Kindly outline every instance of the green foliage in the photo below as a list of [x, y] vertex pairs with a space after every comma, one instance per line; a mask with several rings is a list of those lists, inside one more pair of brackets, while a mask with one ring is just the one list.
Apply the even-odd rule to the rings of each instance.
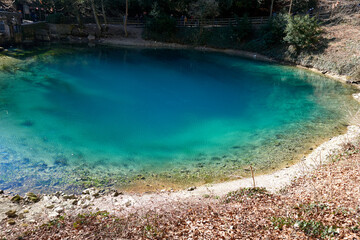
[[250, 37], [252, 33], [252, 28], [251, 23], [248, 18], [246, 14], [244, 17], [240, 18], [236, 17], [236, 22], [237, 22], [235, 26], [232, 26], [233, 35], [232, 37], [238, 42], [240, 42]]
[[147, 39], [151, 39], [163, 41], [171, 41], [175, 34], [177, 30], [176, 25], [176, 20], [173, 18], [166, 15], [160, 15], [159, 17], [149, 18], [147, 19], [144, 33], [144, 37]]
[[[161, 41], [172, 41], [177, 43], [198, 46], [204, 46], [222, 48], [237, 48], [238, 44], [247, 39], [252, 35], [252, 30], [250, 22], [247, 17], [242, 18], [237, 18], [237, 24], [223, 27], [206, 28], [202, 27], [191, 27], [178, 28], [175, 34], [164, 34], [160, 32], [153, 32], [151, 25], [149, 27], [146, 31], [145, 38], [150, 39]], [[155, 24], [154, 22], [150, 24]]]
[[294, 207], [294, 209], [298, 211], [300, 215], [303, 213], [309, 214], [310, 213], [315, 213], [319, 212], [328, 208], [328, 205], [323, 203], [312, 203], [308, 204], [299, 204]]
[[268, 196], [269, 194], [266, 189], [267, 188], [259, 187], [256, 187], [252, 188], [242, 188], [236, 191], [230, 192], [227, 195], [225, 201], [227, 203], [234, 201], [241, 201], [241, 198], [245, 196], [248, 197], [253, 198], [257, 198], [265, 196]]
[[62, 13], [55, 13], [50, 15], [49, 14], [46, 18], [46, 20], [48, 23], [59, 24], [69, 24], [74, 22], [74, 19], [66, 16]]
[[284, 226], [288, 227], [292, 226], [295, 222], [294, 220], [288, 217], [287, 218], [281, 217], [273, 217], [272, 216], [271, 221], [275, 229], [277, 229], [282, 230]]
[[272, 216], [271, 221], [275, 229], [283, 230], [284, 226], [289, 227], [293, 227], [302, 231], [308, 236], [311, 237], [324, 239], [325, 238], [334, 237], [337, 233], [338, 235], [338, 228], [335, 226], [327, 226], [325, 225], [321, 222], [311, 220], [309, 221], [304, 221], [306, 220], [301, 221], [299, 220], [297, 221], [289, 217], [273, 217]]
[[285, 31], [288, 21], [289, 17], [285, 14], [279, 14], [270, 19], [270, 20], [263, 28], [261, 32], [266, 45], [272, 45], [282, 43], [285, 36], [286, 36]]
[[227, 27], [205, 28], [195, 27], [197, 28], [182, 28], [178, 30], [175, 41], [179, 43], [197, 46], [203, 46], [221, 48], [236, 48], [241, 38], [232, 26]]
[[324, 238], [331, 237], [335, 236], [338, 232], [338, 228], [334, 226], [326, 226], [321, 222], [319, 222], [311, 220], [312, 221], [297, 221], [295, 224], [295, 226], [299, 227], [305, 234], [311, 237], [319, 237]]
[[291, 45], [289, 49], [291, 51], [289, 52], [298, 54], [302, 50], [312, 50], [316, 49], [320, 41], [322, 32], [323, 32], [319, 24], [317, 19], [307, 16], [298, 16], [290, 17], [287, 25], [285, 31], [286, 35], [284, 41]]
[[189, 14], [196, 17], [201, 19], [204, 18], [213, 18], [217, 16], [218, 16], [219, 12], [218, 13], [219, 7], [218, 2], [214, 0], [198, 0], [195, 2], [191, 3], [189, 7], [190, 9]]

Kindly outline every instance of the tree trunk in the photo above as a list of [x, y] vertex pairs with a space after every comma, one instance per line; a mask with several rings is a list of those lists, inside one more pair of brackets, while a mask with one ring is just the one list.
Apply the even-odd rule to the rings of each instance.
[[83, 22], [82, 22], [79, 9], [76, 7], [75, 9], [75, 13], [77, 21], [79, 26], [82, 27], [83, 26]]
[[289, 13], [291, 15], [292, 8], [293, 0], [290, 0]]
[[106, 28], [107, 26], [108, 22], [107, 24], [107, 20], [104, 4], [104, 0], [101, 0], [102, 11], [104, 22]]
[[95, 22], [99, 31], [101, 31], [101, 26], [98, 18], [96, 9], [95, 5], [94, 0], [91, 0], [91, 6], [93, 13]]
[[272, 0], [271, 3], [270, 12], [270, 16], [269, 16], [271, 19], [273, 12], [274, 0]]
[[127, 26], [128, 12], [128, 0], [126, 0], [126, 10], [124, 18], [124, 27], [125, 37], [128, 37]]

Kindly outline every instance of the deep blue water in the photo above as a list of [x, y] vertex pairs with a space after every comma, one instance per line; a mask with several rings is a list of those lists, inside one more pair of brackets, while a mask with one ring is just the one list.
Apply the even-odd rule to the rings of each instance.
[[[218, 53], [209, 53], [187, 50], [143, 50], [114, 48], [80, 48], [58, 47], [41, 54], [22, 59], [16, 71], [1, 71], [0, 76], [0, 129], [2, 133], [0, 144], [6, 153], [13, 151], [11, 158], [2, 162], [25, 158], [38, 163], [43, 161], [49, 169], [59, 163], [58, 159], [65, 159], [64, 165], [70, 167], [85, 163], [93, 169], [116, 171], [126, 174], [144, 172], [149, 173], [189, 167], [200, 158], [212, 168], [211, 159], [235, 159], [236, 163], [231, 165], [233, 172], [242, 165], [261, 163], [279, 142], [286, 148], [293, 142], [297, 142], [296, 148], [310, 139], [327, 137], [346, 121], [346, 112], [344, 106], [352, 106], [351, 94], [353, 90], [341, 84], [311, 73], [288, 67], [248, 60]], [[287, 161], [280, 153], [278, 159], [271, 157], [271, 163]], [[300, 150], [293, 150], [293, 155], [300, 154]]]

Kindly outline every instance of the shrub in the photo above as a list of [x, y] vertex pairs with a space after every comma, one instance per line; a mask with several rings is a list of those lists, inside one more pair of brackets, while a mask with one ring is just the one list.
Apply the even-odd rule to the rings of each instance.
[[58, 24], [69, 24], [74, 22], [74, 19], [70, 17], [63, 15], [65, 14], [59, 13], [53, 13], [55, 14], [51, 14], [46, 17], [46, 21], [49, 23]]
[[285, 14], [280, 14], [270, 19], [270, 21], [263, 27], [261, 33], [262, 31], [263, 38], [267, 46], [268, 45], [278, 44], [282, 42], [283, 42], [284, 38], [287, 34], [285, 32], [289, 17]]
[[149, 39], [153, 39], [163, 41], [169, 41], [173, 38], [175, 33], [176, 33], [176, 20], [173, 18], [165, 15], [161, 15], [156, 17], [147, 19], [144, 34], [145, 38]]
[[308, 15], [304, 16], [298, 16], [290, 17], [287, 25], [285, 31], [286, 35], [284, 41], [291, 45], [290, 46], [289, 50], [294, 53], [298, 53], [302, 50], [312, 50], [317, 48], [317, 44], [319, 43], [321, 38], [322, 30], [317, 20], [317, 19], [309, 17]]
[[252, 33], [252, 28], [251, 23], [246, 15], [244, 17], [240, 18], [239, 19], [236, 15], [236, 20], [237, 24], [234, 26], [232, 26], [233, 36], [233, 37], [236, 41], [240, 42], [250, 37]]

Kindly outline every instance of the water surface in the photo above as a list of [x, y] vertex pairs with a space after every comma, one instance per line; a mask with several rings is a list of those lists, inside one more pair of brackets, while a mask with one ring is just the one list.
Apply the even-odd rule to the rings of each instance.
[[238, 178], [247, 174], [246, 169], [251, 163], [259, 171], [268, 171], [295, 161], [326, 138], [342, 133], [347, 123], [347, 116], [356, 109], [356, 102], [350, 97], [354, 90], [339, 83], [299, 69], [248, 60], [218, 53], [209, 53], [187, 50], [170, 50], [128, 49], [100, 47], [96, 48], [60, 46], [30, 51], [13, 49], [10, 53], [21, 61], [13, 65], [3, 65], [0, 75], [0, 189], [9, 189], [20, 192], [35, 188], [39, 191], [53, 191], [64, 188], [68, 191], [75, 191], [88, 186], [114, 186], [126, 188], [147, 189], [182, 186]]

